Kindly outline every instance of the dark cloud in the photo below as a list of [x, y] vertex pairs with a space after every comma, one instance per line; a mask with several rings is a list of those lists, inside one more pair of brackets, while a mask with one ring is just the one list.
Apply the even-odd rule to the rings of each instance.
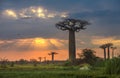
[[[5, 21], [1, 23], [0, 24], [1, 24], [0, 27], [1, 27], [0, 30], [0, 39], [10, 39], [25, 38], [32, 38], [36, 37], [51, 38], [56, 38], [60, 36], [62, 37], [65, 36], [65, 34], [62, 36], [63, 33], [66, 33], [58, 30], [55, 26], [55, 23], [59, 21], [54, 20], [54, 22], [50, 20], [43, 20], [43, 21], [38, 19], [34, 20], [25, 20], [21, 19], [19, 20], [13, 21], [15, 20], [9, 21]], [[62, 33], [60, 34], [59, 32], [60, 32]]]
[[87, 27], [89, 28], [87, 30], [90, 32], [88, 33], [93, 33], [93, 35], [99, 35], [103, 36], [101, 35], [106, 36], [119, 36], [120, 30], [119, 32], [120, 26], [119, 27], [120, 23], [120, 15], [119, 17], [120, 11], [113, 11], [107, 10], [103, 10], [101, 11], [90, 12], [76, 13], [70, 14], [70, 16], [76, 18], [80, 18], [88, 20], [90, 23], [91, 21], [91, 25]]
[[[71, 0], [59, 0], [61, 1], [55, 0], [18, 0], [14, 1], [8, 0], [1, 0], [0, 10], [11, 9], [11, 8], [17, 10], [30, 7], [31, 6], [41, 6], [47, 9], [54, 11], [54, 10], [58, 12], [63, 12], [65, 11], [69, 13], [69, 17], [74, 18], [83, 19], [87, 20], [91, 22], [91, 25], [87, 27], [87, 29], [86, 31], [82, 31], [77, 35], [84, 34], [89, 36], [87, 37], [96, 35], [99, 36], [118, 36], [120, 32], [119, 29], [120, 29], [119, 24], [120, 26], [120, 18], [119, 13], [120, 15], [120, 8], [119, 10], [120, 4], [119, 6], [120, 0], [98, 0], [100, 1], [92, 0], [75, 0], [77, 1]], [[55, 22], [56, 24], [59, 20], [60, 22], [60, 18], [47, 19], [48, 20], [38, 19], [31, 19], [33, 18], [27, 19], [23, 19], [15, 20], [2, 18], [2, 16], [0, 16], [0, 39], [10, 39], [29, 38], [39, 37], [48, 38], [54, 38], [63, 39], [67, 39], [68, 32], [57, 30], [55, 27]], [[79, 38], [81, 37], [76, 37]]]

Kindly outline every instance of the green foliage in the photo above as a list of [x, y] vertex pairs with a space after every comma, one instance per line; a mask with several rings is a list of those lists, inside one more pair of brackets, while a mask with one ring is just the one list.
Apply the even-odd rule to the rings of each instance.
[[97, 60], [94, 65], [94, 67], [105, 67], [106, 61], [108, 60]]
[[1, 67], [2, 68], [7, 68], [7, 64], [8, 60], [9, 59], [3, 58], [0, 59]]
[[111, 76], [98, 73], [100, 72], [94, 71], [96, 72], [91, 71], [87, 72], [88, 71], [82, 71], [76, 70], [78, 71], [68, 70], [57, 70], [59, 69], [55, 70], [46, 70], [48, 71], [44, 70], [40, 71], [42, 70], [37, 70], [33, 69], [35, 70], [18, 70], [20, 71], [16, 70], [0, 70], [0, 78], [119, 78], [120, 76], [113, 76], [115, 75]]
[[14, 67], [14, 62], [11, 62], [10, 65], [12, 67]]
[[120, 74], [120, 58], [114, 58], [110, 60], [109, 60], [106, 62], [105, 71], [106, 74]]
[[91, 65], [93, 65], [97, 60], [97, 58], [94, 53], [95, 53], [95, 51], [91, 49], [83, 49], [82, 54], [81, 56], [79, 53], [79, 55], [84, 62], [85, 60], [85, 63], [87, 63]]
[[64, 64], [64, 66], [70, 66], [71, 64], [71, 63], [68, 59]]
[[27, 64], [28, 61], [24, 59], [21, 59], [17, 62], [22, 65], [24, 64]]
[[37, 67], [33, 67], [33, 64], [25, 64], [23, 65], [16, 65], [13, 67], [4, 68], [0, 68], [0, 78], [120, 78], [120, 75], [108, 75], [103, 73], [101, 69], [102, 68], [95, 70], [83, 71], [79, 69], [81, 66], [85, 66], [87, 65], [89, 68], [89, 65], [87, 64], [82, 64], [84, 65], [78, 66], [57, 66], [52, 64], [48, 65], [38, 65]]
[[30, 59], [30, 62], [34, 64], [33, 65], [35, 68], [37, 65], [37, 60], [35, 59]]

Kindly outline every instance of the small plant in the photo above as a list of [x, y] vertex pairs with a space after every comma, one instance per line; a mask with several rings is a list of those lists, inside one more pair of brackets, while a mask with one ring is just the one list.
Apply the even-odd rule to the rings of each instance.
[[4, 58], [1, 58], [0, 61], [1, 59], [0, 63], [1, 61], [1, 68], [6, 68], [7, 66], [8, 59]]
[[10, 66], [13, 67], [14, 67], [14, 62], [11, 62]]
[[105, 71], [106, 74], [120, 74], [120, 58], [118, 57], [119, 58], [114, 58], [110, 60], [109, 60], [106, 62]]
[[71, 64], [71, 63], [68, 59], [64, 64], [64, 66], [70, 66]]
[[35, 59], [30, 59], [30, 61], [33, 65], [35, 68], [37, 65], [37, 60]]

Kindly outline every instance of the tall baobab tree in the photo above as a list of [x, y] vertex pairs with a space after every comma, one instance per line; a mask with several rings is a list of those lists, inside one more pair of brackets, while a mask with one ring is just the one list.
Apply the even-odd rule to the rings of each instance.
[[46, 57], [44, 57], [44, 62], [46, 62]]
[[38, 58], [41, 64], [42, 58], [43, 57], [38, 57]]
[[99, 47], [104, 50], [104, 60], [106, 60], [106, 48], [107, 48], [106, 44], [104, 44]]
[[114, 50], [118, 48], [113, 46], [111, 47], [112, 51], [112, 59], [114, 56]]
[[110, 47], [114, 46], [113, 45], [112, 43], [107, 43], [106, 46], [108, 50], [108, 59], [110, 59]]
[[75, 32], [79, 32], [81, 30], [85, 30], [86, 29], [85, 26], [90, 24], [88, 22], [84, 20], [74, 19], [64, 19], [64, 20], [57, 23], [56, 26], [57, 28], [64, 31], [67, 30], [69, 31], [69, 59], [71, 62], [75, 62], [74, 61], [76, 58], [76, 51], [75, 38]]
[[54, 55], [58, 54], [59, 53], [53, 52], [47, 54], [52, 56], [52, 63], [54, 60]]

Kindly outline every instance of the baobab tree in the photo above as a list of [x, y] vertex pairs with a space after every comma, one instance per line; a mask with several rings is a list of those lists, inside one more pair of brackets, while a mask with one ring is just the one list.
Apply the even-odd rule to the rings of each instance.
[[75, 32], [79, 32], [81, 30], [85, 30], [86, 29], [85, 26], [90, 24], [88, 22], [84, 20], [74, 19], [64, 19], [64, 20], [57, 23], [56, 22], [56, 27], [61, 30], [65, 31], [68, 30], [69, 32], [69, 59], [71, 62], [75, 62], [74, 61], [76, 58], [76, 51], [75, 38]]
[[107, 48], [106, 44], [104, 44], [99, 47], [104, 50], [104, 60], [106, 60], [106, 48]]
[[110, 47], [114, 46], [113, 45], [112, 43], [107, 43], [106, 46], [108, 50], [108, 59], [110, 59]]
[[46, 62], [46, 57], [44, 57], [44, 62]]
[[41, 64], [42, 58], [43, 57], [38, 57], [38, 58]]
[[33, 64], [36, 68], [38, 62], [37, 61], [36, 59], [30, 59], [30, 62], [33, 63]]
[[118, 48], [113, 46], [111, 47], [112, 51], [112, 59], [114, 56], [114, 50]]
[[0, 64], [1, 62], [0, 66], [1, 64], [1, 68], [6, 68], [7, 67], [8, 59], [7, 60], [4, 56], [4, 58], [0, 58]]
[[52, 62], [54, 62], [54, 55], [59, 54], [55, 52], [52, 52], [47, 54], [52, 56]]

